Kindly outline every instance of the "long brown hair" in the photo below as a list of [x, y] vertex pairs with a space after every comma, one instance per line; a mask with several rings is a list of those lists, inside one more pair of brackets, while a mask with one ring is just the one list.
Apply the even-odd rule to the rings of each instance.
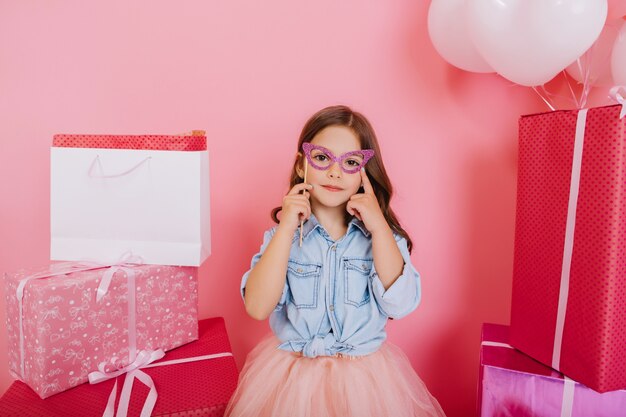
[[[316, 113], [307, 121], [302, 130], [297, 147], [300, 157], [296, 157], [290, 179], [289, 189], [304, 180], [298, 175], [297, 170], [302, 158], [302, 143], [311, 142], [318, 133], [329, 126], [343, 126], [351, 129], [359, 139], [362, 149], [373, 149], [375, 154], [366, 165], [366, 171], [383, 214], [390, 228], [395, 232], [406, 239], [409, 253], [412, 249], [412, 242], [408, 234], [401, 226], [390, 206], [390, 202], [393, 192], [393, 188], [386, 172], [377, 139], [373, 128], [367, 119], [362, 114], [342, 105], [337, 105], [324, 108]], [[283, 207], [279, 206], [272, 210], [271, 217], [275, 222], [280, 223], [277, 216]]]

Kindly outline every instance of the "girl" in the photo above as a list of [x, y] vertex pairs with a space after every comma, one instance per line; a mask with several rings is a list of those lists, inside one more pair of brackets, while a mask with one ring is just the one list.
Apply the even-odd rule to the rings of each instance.
[[392, 188], [384, 167], [374, 131], [365, 117], [345, 106], [332, 106], [319, 111], [304, 126], [299, 141], [288, 194], [284, 197], [282, 206], [272, 210], [272, 218], [278, 225], [266, 232], [259, 253], [253, 257], [250, 270], [242, 277], [241, 291], [248, 314], [259, 321], [269, 317], [273, 336], [264, 340], [250, 352], [241, 374], [238, 387], [227, 408], [226, 416], [316, 417], [321, 416], [444, 416], [442, 409], [412, 368], [407, 358], [399, 348], [386, 342], [385, 324], [388, 318], [400, 318], [414, 310], [420, 299], [420, 279], [410, 260], [411, 241], [389, 206]]

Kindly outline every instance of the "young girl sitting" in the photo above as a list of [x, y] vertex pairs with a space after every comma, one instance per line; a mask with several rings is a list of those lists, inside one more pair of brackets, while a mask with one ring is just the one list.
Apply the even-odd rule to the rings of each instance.
[[265, 232], [260, 252], [252, 258], [251, 268], [242, 278], [241, 289], [247, 313], [255, 319], [269, 318], [273, 334], [252, 350], [241, 373], [238, 387], [227, 408], [226, 416], [302, 417], [335, 416], [378, 417], [445, 416], [441, 407], [412, 368], [408, 359], [398, 347], [386, 342], [385, 326], [389, 318], [401, 318], [414, 310], [420, 301], [420, 277], [410, 261], [411, 241], [388, 204], [392, 195], [392, 187], [384, 167], [374, 130], [364, 116], [344, 106], [332, 106], [319, 111], [304, 126], [299, 141], [288, 194], [284, 197], [282, 206], [273, 210], [272, 218], [279, 224]]

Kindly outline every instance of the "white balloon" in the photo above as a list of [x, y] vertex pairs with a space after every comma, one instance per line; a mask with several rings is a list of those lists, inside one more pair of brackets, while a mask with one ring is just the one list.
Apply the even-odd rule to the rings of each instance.
[[533, 86], [544, 84], [573, 62], [589, 48], [598, 37], [604, 25], [607, 14], [607, 0], [468, 0], [468, 11], [469, 32], [476, 48], [495, 71], [504, 77], [520, 85]]
[[469, 36], [466, 15], [466, 0], [432, 0], [428, 14], [428, 32], [435, 49], [449, 63], [461, 69], [474, 72], [486, 73], [494, 71], [475, 48]]
[[626, 86], [626, 22], [622, 25], [614, 44], [611, 56], [611, 68], [613, 79], [616, 85]]

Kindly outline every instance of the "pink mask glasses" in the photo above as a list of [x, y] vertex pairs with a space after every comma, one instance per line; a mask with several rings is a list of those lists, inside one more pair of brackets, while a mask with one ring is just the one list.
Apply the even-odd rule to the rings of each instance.
[[351, 151], [343, 154], [337, 157], [329, 150], [321, 146], [306, 142], [302, 144], [303, 150], [310, 165], [317, 170], [328, 170], [335, 161], [338, 164], [342, 171], [348, 174], [353, 174], [358, 172], [374, 155], [374, 151], [370, 149]]

